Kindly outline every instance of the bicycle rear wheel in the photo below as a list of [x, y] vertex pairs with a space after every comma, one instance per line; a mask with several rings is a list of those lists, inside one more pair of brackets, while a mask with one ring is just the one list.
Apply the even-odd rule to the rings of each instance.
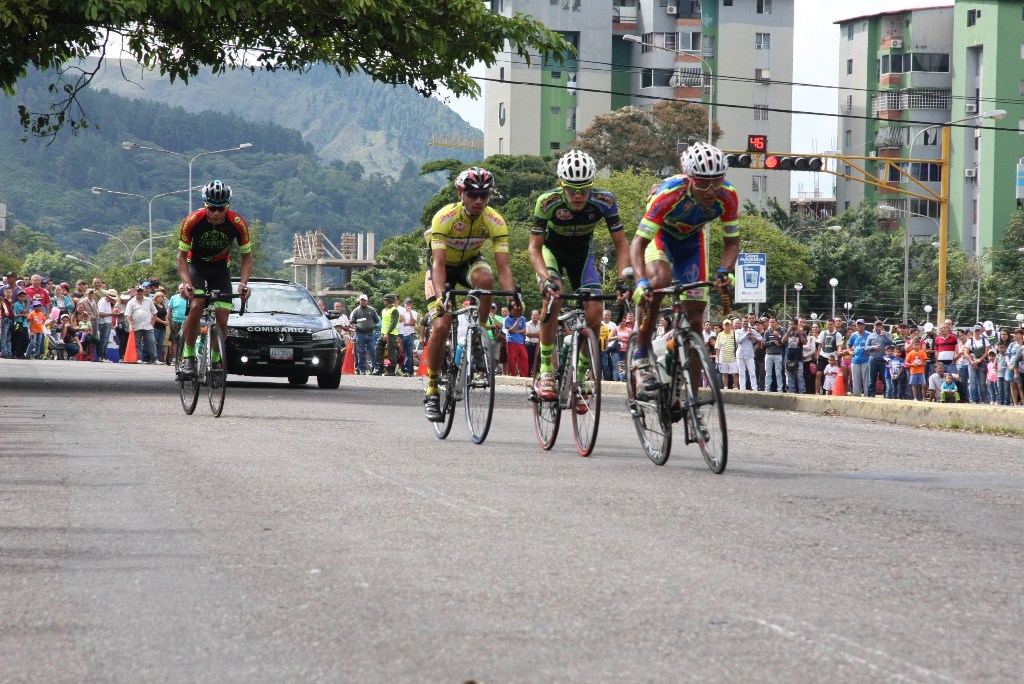
[[[543, 449], [549, 450], [554, 446], [559, 429], [561, 412], [560, 404], [557, 398], [553, 400], [543, 400], [537, 393], [538, 382], [539, 384], [541, 361], [540, 360], [541, 352], [538, 344], [535, 354], [532, 383], [530, 390], [530, 397], [533, 404], [533, 410], [535, 430], [538, 442]], [[557, 365], [557, 344], [553, 354], [553, 362]]]
[[467, 335], [467, 344], [463, 354], [466, 358], [465, 369], [462, 379], [464, 391], [465, 414], [470, 436], [474, 443], [481, 444], [486, 439], [492, 419], [494, 398], [494, 369], [491, 357], [484, 347], [484, 341], [480, 328], [471, 328]]
[[716, 372], [711, 363], [706, 347], [701, 336], [690, 330], [687, 345], [695, 349], [700, 361], [700, 367], [709, 383], [709, 388], [693, 388], [687, 377], [688, 427], [690, 440], [697, 443], [708, 466], [714, 473], [720, 474], [725, 470], [728, 456], [727, 433], [724, 406]]
[[179, 341], [177, 353], [177, 357], [175, 361], [175, 372], [176, 382], [179, 388], [180, 401], [183, 409], [186, 415], [191, 415], [197, 406], [200, 388], [198, 374], [190, 378], [185, 378], [180, 372], [184, 343]]
[[[444, 417], [441, 422], [430, 422], [437, 439], [445, 439], [450, 432], [454, 420], [455, 406], [454, 392], [456, 384], [459, 380], [453, 357], [455, 349], [448, 346], [442, 356], [441, 368], [438, 374], [438, 387], [440, 408]], [[421, 363], [427, 363], [425, 354], [421, 359]]]
[[219, 417], [223, 411], [226, 389], [226, 355], [223, 332], [218, 324], [213, 323], [209, 329], [210, 358], [207, 368], [207, 384], [210, 409], [215, 417]]
[[629, 337], [626, 354], [627, 407], [631, 415], [636, 430], [645, 453], [651, 461], [657, 465], [665, 465], [670, 455], [672, 435], [672, 424], [666, 404], [666, 388], [660, 388], [650, 398], [646, 397], [638, 398], [635, 374], [631, 367], [637, 345], [637, 337], [635, 333]]
[[596, 339], [591, 329], [585, 329], [578, 332], [576, 347], [569, 366], [565, 371], [571, 374], [573, 427], [576, 445], [581, 457], [589, 456], [595, 444], [600, 420], [601, 386], [601, 362]]

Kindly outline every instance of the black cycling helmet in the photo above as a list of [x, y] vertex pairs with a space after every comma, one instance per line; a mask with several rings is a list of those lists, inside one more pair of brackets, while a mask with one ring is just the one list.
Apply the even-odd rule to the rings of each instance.
[[463, 191], [467, 190], [474, 191], [488, 191], [494, 188], [495, 183], [493, 174], [486, 170], [480, 167], [472, 167], [463, 171], [457, 178], [455, 183], [458, 190]]
[[388, 293], [384, 295], [383, 299], [385, 302], [390, 301], [396, 300], [397, 299], [397, 295], [393, 293]]
[[205, 203], [212, 206], [225, 206], [229, 204], [232, 194], [230, 186], [229, 186], [219, 179], [215, 179], [203, 188], [203, 198]]

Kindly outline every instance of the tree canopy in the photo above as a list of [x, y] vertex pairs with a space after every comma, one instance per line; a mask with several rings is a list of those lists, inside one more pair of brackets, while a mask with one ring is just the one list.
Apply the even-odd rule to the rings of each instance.
[[[590, 153], [600, 167], [618, 171], [634, 168], [648, 170], [657, 174], [676, 171], [679, 167], [678, 142], [690, 143], [705, 139], [707, 130], [707, 109], [688, 102], [668, 101], [657, 103], [650, 112], [629, 106], [595, 117], [591, 126], [579, 135], [577, 147]], [[714, 137], [719, 138], [722, 132], [715, 121], [713, 129]]]
[[[492, 12], [480, 0], [374, 0], [297, 0], [269, 3], [256, 0], [105, 0], [11, 0], [0, 5], [0, 86], [9, 95], [30, 66], [56, 70], [50, 89], [55, 101], [47, 112], [32, 112], [23, 104], [18, 111], [23, 128], [34, 135], [53, 136], [67, 124], [74, 130], [88, 126], [86, 115], [77, 102], [77, 93], [87, 85], [109, 52], [117, 51], [168, 78], [186, 82], [207, 66], [215, 74], [231, 69], [303, 71], [320, 62], [334, 67], [338, 73], [362, 72], [381, 82], [409, 85], [426, 96], [443, 86], [456, 95], [478, 95], [479, 88], [466, 72], [479, 60], [490, 66], [508, 42], [514, 52], [530, 62], [531, 51], [558, 61], [572, 47], [536, 19], [520, 14], [508, 18]], [[81, 66], [78, 62], [91, 55], [101, 56], [94, 69]]]

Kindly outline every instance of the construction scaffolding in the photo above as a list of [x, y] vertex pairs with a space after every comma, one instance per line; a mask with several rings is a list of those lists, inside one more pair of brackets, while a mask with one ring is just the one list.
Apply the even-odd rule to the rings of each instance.
[[[347, 287], [354, 271], [378, 266], [375, 260], [375, 236], [374, 232], [358, 233], [341, 233], [339, 242], [341, 247], [337, 247], [324, 233], [321, 229], [304, 233], [295, 233], [293, 239], [293, 257], [283, 262], [293, 268], [293, 279], [302, 284], [316, 297], [350, 297], [359, 293]], [[328, 288], [323, 285], [323, 271], [324, 267], [340, 269], [343, 288]]]

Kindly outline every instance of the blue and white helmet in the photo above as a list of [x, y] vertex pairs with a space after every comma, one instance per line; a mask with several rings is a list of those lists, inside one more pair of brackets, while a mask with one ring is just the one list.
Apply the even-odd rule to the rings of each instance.
[[229, 204], [232, 194], [231, 188], [219, 179], [215, 179], [203, 188], [203, 198], [205, 203], [212, 206], [225, 206]]

